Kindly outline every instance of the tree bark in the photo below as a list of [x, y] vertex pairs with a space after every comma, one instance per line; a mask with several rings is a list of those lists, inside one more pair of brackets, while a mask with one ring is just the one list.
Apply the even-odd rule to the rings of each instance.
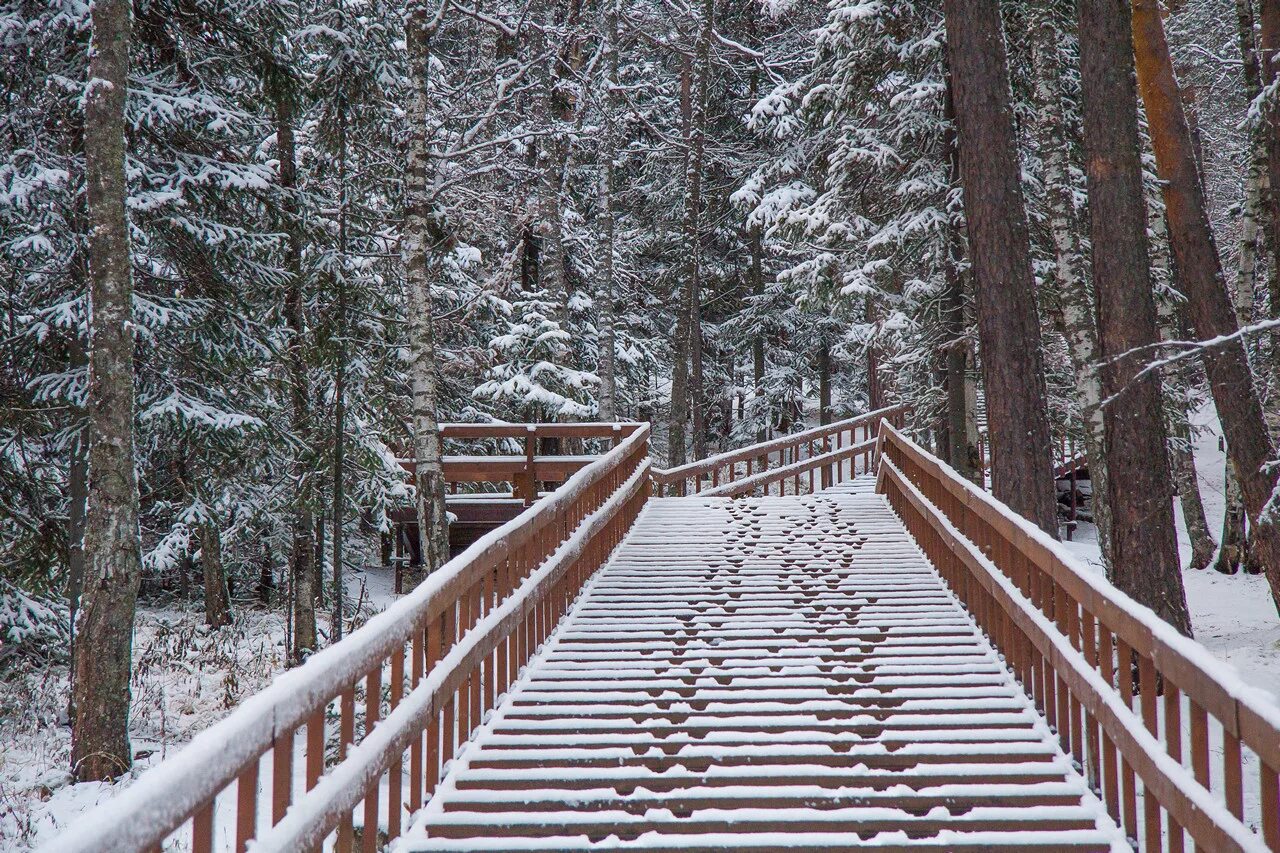
[[600, 383], [599, 404], [600, 418], [605, 421], [617, 420], [615, 265], [616, 242], [615, 197], [615, 172], [618, 147], [617, 115], [619, 108], [617, 93], [618, 81], [618, 0], [603, 0], [601, 14], [601, 48], [604, 70], [603, 125], [601, 139], [601, 174], [599, 191], [602, 226], [600, 257], [600, 272], [596, 298], [600, 327], [598, 348]]
[[77, 628], [71, 761], [73, 773], [78, 781], [109, 780], [132, 767], [132, 755], [128, 729], [134, 617], [141, 574], [141, 547], [138, 514], [139, 494], [134, 458], [134, 396], [131, 259], [126, 204], [125, 102], [128, 84], [131, 16], [128, 0], [97, 0], [92, 7], [89, 79], [85, 96], [85, 159], [90, 230], [88, 236], [90, 295], [89, 330], [89, 417], [92, 440], [88, 461], [89, 495], [84, 541], [85, 581]]
[[216, 628], [231, 624], [232, 618], [226, 575], [222, 555], [220, 532], [215, 522], [206, 522], [201, 524], [199, 529], [204, 591], [205, 622], [210, 626]]
[[1037, 140], [1044, 165], [1045, 201], [1055, 253], [1055, 285], [1048, 307], [1067, 344], [1077, 398], [1083, 424], [1083, 435], [1092, 490], [1091, 507], [1104, 565], [1110, 565], [1110, 518], [1104, 433], [1101, 378], [1098, 371], [1100, 345], [1090, 289], [1081, 271], [1082, 253], [1070, 175], [1066, 124], [1062, 111], [1062, 66], [1056, 53], [1063, 36], [1052, 15], [1046, 12], [1037, 19], [1032, 32], [1032, 57], [1036, 78], [1034, 91], [1037, 110]]
[[[763, 407], [764, 397], [765, 349], [765, 338], [763, 328], [758, 328], [752, 340], [752, 382], [758, 418]], [[750, 290], [753, 297], [762, 297], [764, 293], [763, 254], [762, 239], [759, 226], [751, 227], [749, 238], [750, 262], [749, 276], [750, 280]], [[756, 442], [766, 441], [766, 426], [762, 421], [757, 428]]]
[[69, 470], [68, 543], [68, 575], [67, 594], [70, 624], [73, 628], [71, 638], [73, 660], [74, 654], [76, 619], [84, 584], [85, 572], [85, 546], [84, 539], [89, 485], [88, 480], [89, 440], [89, 429], [86, 425], [73, 441]]
[[305, 348], [306, 333], [300, 214], [297, 191], [296, 143], [294, 133], [294, 90], [284, 70], [272, 68], [268, 86], [275, 112], [283, 226], [287, 236], [285, 267], [288, 275], [283, 313], [290, 332], [286, 352], [290, 400], [290, 427], [297, 443], [293, 465], [294, 487], [294, 512], [292, 520], [290, 568], [293, 623], [291, 661], [296, 665], [317, 649], [315, 602], [314, 516], [312, 506], [312, 473], [306, 448], [312, 431], [310, 397], [307, 379]]
[[1239, 483], [1228, 460], [1224, 477], [1224, 512], [1220, 543], [1212, 562], [1213, 569], [1222, 574], [1233, 575], [1237, 573], [1242, 565], [1245, 545], [1244, 522], [1244, 508], [1240, 493]]
[[[976, 429], [969, 430], [970, 393], [974, 390], [968, 378], [969, 347], [965, 318], [965, 278], [961, 270], [964, 249], [962, 232], [956, 227], [949, 227], [947, 237], [947, 261], [945, 273], [945, 290], [942, 297], [941, 317], [945, 351], [944, 355], [946, 383], [947, 456], [952, 467], [965, 478], [982, 485], [982, 465], [976, 442]], [[960, 159], [955, 130], [955, 112], [949, 75], [943, 112], [949, 123], [944, 135], [950, 180], [953, 185], [961, 184]]]
[[819, 390], [819, 423], [824, 426], [832, 421], [832, 395], [831, 382], [832, 374], [830, 345], [825, 341], [821, 341], [816, 356], [816, 362]]
[[[332, 603], [331, 634], [334, 642], [341, 640], [344, 632], [344, 584], [345, 458], [346, 363], [347, 358], [348, 312], [347, 267], [348, 237], [348, 119], [344, 65], [340, 73], [337, 107], [337, 138], [338, 156], [337, 175], [339, 196], [338, 213], [338, 242], [339, 270], [336, 278], [337, 298], [336, 336], [338, 345], [338, 355], [334, 372], [334, 434], [332, 510], [333, 514], [332, 559]], [[340, 29], [345, 30], [345, 17], [340, 8]]]
[[1085, 149], [1095, 294], [1103, 369], [1103, 392], [1110, 400], [1103, 412], [1112, 518], [1112, 582], [1188, 636], [1191, 626], [1182, 585], [1172, 505], [1171, 484], [1157, 373], [1138, 377], [1145, 360], [1129, 351], [1158, 342], [1157, 320], [1152, 291], [1133, 74], [1133, 52], [1124, 0], [1082, 0], [1078, 10]]
[[[1209, 222], [1203, 187], [1196, 164], [1195, 151], [1156, 0], [1134, 0], [1132, 8], [1132, 41], [1137, 60], [1138, 81], [1144, 101], [1165, 203], [1171, 246], [1186, 300], [1186, 310], [1196, 336], [1203, 339], [1234, 335], [1239, 329]], [[1228, 451], [1253, 528], [1257, 556], [1265, 568], [1274, 598], [1280, 608], [1280, 527], [1274, 513], [1265, 512], [1276, 484], [1277, 472], [1266, 467], [1274, 454], [1245, 348], [1239, 339], [1202, 351], [1203, 362], [1226, 439]]]
[[[687, 258], [681, 281], [673, 289], [673, 297], [676, 304], [676, 323], [674, 328], [671, 402], [668, 433], [668, 467], [685, 464], [687, 458], [686, 444], [690, 411], [689, 395], [690, 387], [690, 373], [691, 303], [688, 297], [691, 285], [688, 274], [691, 259]], [[688, 177], [691, 169], [692, 150], [691, 141], [693, 114], [692, 102], [693, 76], [692, 63], [686, 55], [682, 63], [680, 96], [683, 136], [686, 144], [683, 151], [685, 182], [682, 239], [687, 239], [687, 229], [690, 215]]]
[[1199, 488], [1197, 469], [1192, 450], [1192, 436], [1184, 398], [1179, 394], [1180, 388], [1171, 388], [1169, 420], [1171, 468], [1192, 550], [1189, 567], [1196, 570], [1206, 568], [1214, 559], [1216, 546], [1209, 529]]
[[[1250, 157], [1243, 183], [1240, 244], [1234, 303], [1238, 322], [1245, 325], [1252, 321], [1256, 293], [1258, 288], [1258, 252], [1261, 224], [1264, 220], [1263, 191], [1267, 170], [1267, 136], [1264, 124], [1256, 123], [1250, 127]], [[1242, 76], [1245, 97], [1253, 104], [1261, 92], [1261, 73], [1256, 45], [1255, 24], [1252, 0], [1235, 0], [1237, 19], [1237, 40], [1241, 56]]]
[[684, 203], [682, 219], [682, 233], [685, 258], [682, 301], [688, 316], [686, 323], [686, 343], [689, 371], [688, 403], [693, 456], [697, 459], [706, 457], [705, 400], [702, 363], [701, 296], [701, 252], [702, 177], [705, 140], [708, 89], [710, 72], [710, 48], [714, 24], [714, 0], [703, 0], [690, 71], [687, 126], [685, 139], [687, 150], [685, 162]]
[[[1272, 314], [1280, 314], [1280, 238], [1275, 233], [1280, 227], [1280, 98], [1273, 93], [1262, 104], [1263, 125], [1261, 129], [1266, 164], [1263, 196], [1269, 227], [1266, 243], [1270, 257], [1268, 285], [1269, 299]], [[1280, 63], [1280, 0], [1259, 0], [1259, 30], [1258, 49], [1261, 77], [1259, 90], [1264, 91], [1272, 88], [1275, 84]], [[1272, 332], [1272, 361], [1280, 360], [1280, 332]], [[1276, 588], [1273, 581], [1273, 595]]]
[[410, 367], [415, 474], [420, 543], [425, 572], [430, 573], [448, 561], [448, 529], [442, 461], [442, 446], [437, 411], [439, 407], [431, 280], [438, 266], [437, 257], [451, 250], [454, 242], [431, 193], [431, 167], [426, 132], [430, 104], [428, 78], [430, 65], [431, 15], [425, 3], [415, 1], [406, 13], [406, 41], [414, 88], [406, 120], [411, 131], [407, 162], [405, 226], [401, 246], [406, 272], [409, 309]]
[[1014, 133], [1002, 24], [996, 0], [947, 0], [944, 4], [951, 82], [955, 106], [961, 174], [978, 313], [978, 323], [993, 461], [993, 493], [997, 498], [1056, 538], [1057, 524], [1044, 379], [1027, 223], [1020, 182], [1020, 168]]

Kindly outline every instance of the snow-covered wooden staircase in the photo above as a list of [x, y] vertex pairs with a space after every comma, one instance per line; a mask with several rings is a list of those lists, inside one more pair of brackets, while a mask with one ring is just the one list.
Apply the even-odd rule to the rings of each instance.
[[156, 853], [164, 849], [235, 853], [593, 850], [661, 851], [912, 850], [1116, 850], [1280, 853], [1280, 707], [1009, 509], [913, 442], [904, 429], [906, 406], [895, 406], [662, 470], [651, 467], [648, 425], [626, 425], [631, 433], [521, 514], [483, 537], [361, 628], [283, 676], [53, 841], [47, 853]]
[[821, 494], [739, 500], [697, 497], [654, 499], [496, 712], [462, 753], [399, 849], [417, 851], [539, 850], [842, 850], [868, 841], [885, 850], [1108, 850], [1124, 846], [1121, 835], [1007, 669], [915, 544], [868, 476]]

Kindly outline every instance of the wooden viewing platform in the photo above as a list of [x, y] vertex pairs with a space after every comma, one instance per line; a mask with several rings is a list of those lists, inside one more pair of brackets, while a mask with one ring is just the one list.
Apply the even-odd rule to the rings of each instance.
[[640, 425], [515, 518], [481, 538], [366, 625], [283, 676], [53, 842], [50, 852], [154, 851], [175, 840], [193, 851], [380, 851], [561, 850], [837, 850], [866, 845], [885, 850], [1009, 850], [1280, 851], [1280, 708], [1019, 517], [909, 440], [898, 406], [661, 472], [650, 468], [647, 426]]

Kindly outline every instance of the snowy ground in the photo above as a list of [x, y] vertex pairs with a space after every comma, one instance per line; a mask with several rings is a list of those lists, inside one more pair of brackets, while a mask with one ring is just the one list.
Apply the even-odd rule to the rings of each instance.
[[[140, 607], [136, 632], [132, 712], [132, 741], [136, 759], [132, 779], [225, 715], [246, 696], [265, 687], [287, 662], [283, 613], [238, 607], [234, 624], [214, 632], [203, 625], [203, 612], [196, 602], [190, 606]], [[124, 787], [99, 783], [69, 784], [70, 731], [66, 712], [69, 688], [67, 667], [60, 666], [0, 683], [0, 833], [0, 851], [26, 851], [48, 841], [78, 815]], [[385, 607], [392, 598], [392, 570], [373, 569], [349, 572], [347, 586], [350, 604], [358, 606], [357, 623]], [[321, 630], [327, 634], [327, 619], [322, 619]]]
[[[1196, 638], [1217, 657], [1236, 668], [1249, 684], [1269, 690], [1280, 699], [1280, 618], [1273, 603], [1267, 582], [1262, 576], [1241, 574], [1229, 576], [1210, 570], [1187, 570], [1191, 552], [1179, 506], [1175, 503], [1187, 596]], [[1220, 534], [1224, 509], [1225, 455], [1219, 444], [1221, 433], [1213, 408], [1209, 404], [1191, 419], [1197, 430], [1194, 449], [1202, 496], [1210, 529], [1216, 538]], [[1073, 542], [1065, 543], [1076, 555], [1102, 571], [1095, 530], [1091, 524], [1081, 523]]]

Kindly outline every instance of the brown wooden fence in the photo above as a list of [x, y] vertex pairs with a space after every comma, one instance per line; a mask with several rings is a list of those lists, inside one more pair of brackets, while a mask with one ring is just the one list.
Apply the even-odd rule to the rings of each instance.
[[1062, 547], [887, 424], [881, 427], [882, 459], [877, 482], [920, 546], [1010, 665], [1117, 822], [1147, 851], [1183, 851], [1188, 836], [1203, 851], [1280, 850], [1280, 714], [1272, 701], [1226, 673], [1201, 645], [1179, 635], [1157, 616], [1072, 559]]
[[352, 812], [359, 808], [368, 831], [359, 838], [359, 848], [370, 853], [390, 840], [375, 831], [384, 810], [391, 839], [399, 835], [406, 817], [422, 805], [440, 779], [442, 769], [565, 612], [580, 587], [620, 541], [649, 495], [648, 426], [640, 428], [518, 519], [489, 534], [339, 644], [318, 653], [199, 736], [175, 758], [158, 766], [58, 841], [60, 852], [157, 850], [172, 837], [199, 853], [230, 845], [242, 852], [252, 840], [256, 850], [319, 850], [323, 839], [335, 835], [337, 851], [352, 851], [357, 841]]
[[898, 405], [777, 438], [666, 470], [656, 469], [652, 472], [656, 496], [684, 496], [690, 494], [735, 497], [761, 492], [768, 495], [774, 486], [781, 496], [791, 484], [791, 495], [829, 487], [845, 479], [874, 469], [876, 448], [875, 432], [882, 418], [901, 427], [909, 406]]

